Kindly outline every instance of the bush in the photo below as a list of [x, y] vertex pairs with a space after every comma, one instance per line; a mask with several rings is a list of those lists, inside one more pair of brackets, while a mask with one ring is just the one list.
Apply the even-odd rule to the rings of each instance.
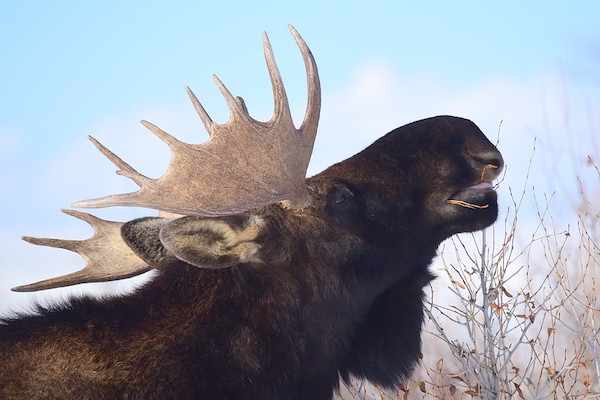
[[[442, 245], [440, 262], [433, 267], [439, 277], [432, 285], [426, 304], [426, 321], [423, 333], [423, 360], [409, 382], [396, 391], [387, 391], [362, 381], [353, 381], [351, 385], [343, 386], [339, 397], [343, 399], [519, 399], [567, 399], [600, 397], [600, 336], [597, 318], [600, 310], [600, 214], [598, 209], [600, 170], [593, 157], [588, 155], [587, 162], [594, 172], [592, 181], [586, 185], [579, 182], [579, 204], [570, 207], [572, 212], [566, 219], [562, 208], [560, 221], [553, 217], [553, 209], [567, 203], [553, 195], [540, 197], [528, 183], [517, 197], [509, 189], [510, 205], [503, 214], [505, 218], [486, 231], [454, 237]], [[523, 203], [535, 204], [536, 216], [522, 215]]]

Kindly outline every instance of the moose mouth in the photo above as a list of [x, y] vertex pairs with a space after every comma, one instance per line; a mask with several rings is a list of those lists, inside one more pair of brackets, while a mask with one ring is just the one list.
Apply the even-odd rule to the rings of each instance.
[[452, 195], [446, 202], [447, 203], [466, 208], [475, 210], [478, 209], [488, 209], [492, 203], [496, 205], [496, 194], [491, 181], [482, 181], [478, 183], [461, 190]]
[[497, 194], [491, 181], [485, 180], [467, 186], [468, 184], [454, 192], [448, 192], [444, 199], [434, 207], [435, 212], [431, 214], [431, 221], [436, 225], [437, 229], [436, 233], [440, 242], [449, 237], [455, 234], [463, 232], [472, 232], [483, 229], [489, 226], [496, 220], [498, 212]]

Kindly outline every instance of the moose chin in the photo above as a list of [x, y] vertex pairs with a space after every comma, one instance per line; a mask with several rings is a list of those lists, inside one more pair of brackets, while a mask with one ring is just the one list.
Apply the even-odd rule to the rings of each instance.
[[309, 178], [305, 178], [320, 115], [321, 91], [315, 60], [301, 36], [290, 27], [306, 66], [308, 97], [305, 119], [297, 129], [291, 118], [285, 90], [266, 34], [262, 40], [275, 100], [274, 115], [268, 123], [251, 119], [242, 98], [233, 96], [218, 79], [214, 78], [230, 109], [230, 120], [224, 124], [215, 124], [189, 88], [188, 94], [211, 138], [201, 145], [185, 144], [147, 121], [142, 123], [170, 147], [173, 155], [165, 175], [157, 179], [146, 178], [92, 137], [92, 141], [119, 169], [118, 173], [138, 184], [138, 191], [74, 203], [75, 207], [137, 206], [157, 209], [161, 214], [124, 223], [103, 220], [81, 211], [64, 211], [92, 225], [96, 234], [85, 241], [24, 237], [28, 242], [76, 251], [89, 262], [82, 271], [12, 289], [18, 291], [33, 291], [82, 283], [127, 278], [156, 268], [156, 277], [129, 295], [99, 299], [78, 296], [58, 305], [37, 308], [37, 312], [2, 320], [0, 327], [0, 399], [331, 399], [341, 378], [360, 377], [390, 388], [409, 377], [422, 349], [420, 335], [423, 318], [423, 288], [433, 279], [428, 269], [439, 244], [454, 233], [477, 231], [492, 224], [497, 216], [497, 201], [493, 183], [503, 168], [502, 156], [473, 122], [458, 117], [440, 116], [414, 122], [391, 131], [359, 153]]

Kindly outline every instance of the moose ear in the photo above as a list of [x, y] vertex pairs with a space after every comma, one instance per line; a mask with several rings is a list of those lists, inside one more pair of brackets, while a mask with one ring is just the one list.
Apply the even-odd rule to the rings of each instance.
[[158, 269], [164, 269], [178, 261], [178, 259], [166, 249], [161, 242], [159, 236], [160, 230], [175, 219], [149, 217], [129, 221], [121, 226], [121, 235], [123, 239], [133, 251], [153, 268]]
[[160, 228], [160, 240], [162, 244], [169, 252], [179, 259], [200, 268], [225, 268], [237, 264], [247, 262], [262, 262], [258, 255], [260, 245], [254, 242], [264, 225], [264, 221], [259, 216], [234, 216], [215, 218], [188, 216], [171, 221]]

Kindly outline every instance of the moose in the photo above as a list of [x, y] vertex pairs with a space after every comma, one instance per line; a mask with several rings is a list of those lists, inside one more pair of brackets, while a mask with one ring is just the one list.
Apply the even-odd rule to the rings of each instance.
[[37, 312], [6, 317], [0, 323], [0, 399], [331, 399], [341, 380], [355, 376], [389, 388], [409, 378], [422, 350], [420, 335], [423, 318], [423, 291], [434, 276], [427, 270], [441, 241], [457, 233], [477, 231], [491, 225], [498, 216], [497, 195], [492, 184], [503, 168], [502, 155], [471, 120], [442, 115], [414, 122], [391, 131], [364, 150], [310, 178], [305, 178], [320, 115], [321, 91], [315, 60], [301, 36], [290, 26], [305, 63], [308, 86], [307, 110], [301, 126], [297, 129], [290, 115], [287, 97], [267, 35], [263, 36], [264, 52], [274, 94], [274, 115], [268, 123], [251, 119], [243, 99], [235, 96], [214, 76], [231, 112], [228, 123], [215, 124], [189, 88], [188, 94], [211, 139], [202, 144], [185, 144], [149, 122], [141, 122], [169, 146], [173, 154], [165, 175], [155, 179], [145, 177], [93, 138], [91, 142], [119, 168], [117, 172], [138, 184], [138, 191], [74, 203], [75, 207], [141, 206], [158, 210], [160, 214], [123, 223], [107, 221], [79, 211], [64, 211], [90, 224], [96, 233], [86, 241], [24, 237], [31, 243], [76, 251], [88, 261], [84, 270], [12, 289], [16, 291], [32, 291], [129, 277], [154, 269], [157, 275], [130, 294], [103, 298], [73, 297], [59, 305], [37, 306]]

